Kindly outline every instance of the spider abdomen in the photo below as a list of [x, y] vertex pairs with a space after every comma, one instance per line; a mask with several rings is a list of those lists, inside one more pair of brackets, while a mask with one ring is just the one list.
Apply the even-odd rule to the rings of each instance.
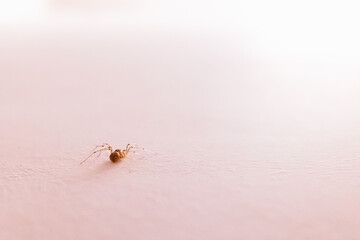
[[111, 153], [109, 157], [112, 162], [116, 162], [120, 160], [122, 158], [121, 153], [120, 151], [116, 150], [115, 151]]

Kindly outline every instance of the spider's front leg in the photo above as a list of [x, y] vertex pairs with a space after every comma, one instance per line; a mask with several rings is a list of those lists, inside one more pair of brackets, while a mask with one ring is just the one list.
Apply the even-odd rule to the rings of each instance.
[[103, 144], [103, 145], [96, 146], [95, 149], [102, 146], [106, 146], [106, 147], [92, 152], [88, 157], [81, 162], [79, 163], [81, 164], [83, 163], [88, 159], [94, 154], [98, 152], [101, 153], [101, 151], [109, 150], [111, 154], [112, 152], [112, 147], [107, 144]]
[[124, 149], [123, 152], [125, 155], [125, 157], [128, 153], [128, 152], [134, 147], [130, 146], [130, 144], [127, 144], [125, 151]]
[[130, 146], [130, 144], [127, 144], [125, 150], [126, 152]]
[[109, 147], [111, 146], [107, 143], [103, 143], [102, 145], [98, 145], [94, 147], [91, 151], [92, 154], [97, 148], [102, 148]]

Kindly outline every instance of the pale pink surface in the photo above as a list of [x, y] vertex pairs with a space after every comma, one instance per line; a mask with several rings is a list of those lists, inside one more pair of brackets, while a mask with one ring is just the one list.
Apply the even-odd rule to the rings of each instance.
[[[33, 28], [2, 28], [0, 43], [0, 171], [0, 239], [255, 239], [348, 239], [360, 239], [360, 171], [359, 84], [346, 74], [348, 69], [337, 62], [327, 63], [326, 71], [320, 66], [294, 61], [261, 57], [240, 36], [208, 31], [187, 31], [165, 27], [156, 29], [125, 27], [102, 29], [61, 27], [55, 28], [45, 26]], [[129, 142], [139, 144], [147, 149], [130, 155], [119, 164], [111, 164], [105, 154], [82, 165], [78, 164], [95, 145], [106, 141], [115, 147], [123, 147]]]

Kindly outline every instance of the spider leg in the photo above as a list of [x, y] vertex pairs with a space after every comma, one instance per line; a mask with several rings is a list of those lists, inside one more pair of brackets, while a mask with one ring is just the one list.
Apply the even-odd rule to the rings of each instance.
[[95, 151], [97, 148], [102, 147], [109, 147], [109, 144], [107, 143], [102, 143], [104, 144], [100, 145], [95, 146], [95, 147], [91, 152]]
[[97, 148], [102, 147], [102, 148], [105, 147], [109, 147], [111, 146], [107, 143], [103, 143], [102, 145], [98, 145], [93, 148], [90, 153], [93, 153]]
[[[123, 149], [123, 153], [125, 154], [125, 157], [128, 153], [133, 147], [132, 146], [131, 147], [129, 143], [124, 151]], [[130, 146], [130, 147], [129, 148], [129, 146]]]
[[124, 149], [127, 151], [130, 145], [131, 144], [127, 144], [126, 148]]
[[132, 146], [129, 145], [131, 144], [127, 144], [126, 148], [124, 149], [126, 150], [122, 150], [122, 154], [125, 156], [126, 156], [132, 147]]
[[101, 155], [102, 151], [99, 151], [99, 155], [98, 153], [97, 157], [98, 159]]
[[121, 158], [124, 158], [126, 155], [125, 150], [120, 150], [121, 152]]
[[83, 163], [88, 159], [94, 154], [98, 152], [100, 152], [101, 155], [101, 151], [110, 150], [111, 153], [112, 151], [112, 149], [109, 145], [108, 147], [101, 149], [97, 150], [93, 152], [85, 159], [81, 162], [79, 163], [82, 164]]
[[134, 143], [135, 144], [131, 144], [132, 148], [141, 150], [145, 150], [145, 148], [140, 146], [139, 145]]
[[[91, 154], [83, 161], [79, 164], [81, 164], [87, 160], [91, 155], [93, 155], [95, 150], [100, 147], [110, 147], [108, 143], [102, 143], [104, 144], [95, 146], [95, 148], [91, 150]], [[101, 151], [98, 156], [99, 157], [101, 153]]]

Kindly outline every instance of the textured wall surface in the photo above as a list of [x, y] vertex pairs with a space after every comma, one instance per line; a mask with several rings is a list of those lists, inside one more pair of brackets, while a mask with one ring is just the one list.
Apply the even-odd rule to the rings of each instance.
[[[41, 26], [1, 27], [0, 53], [0, 239], [213, 239], [307, 239], [311, 240], [360, 239], [360, 170], [359, 83], [354, 61], [346, 62], [331, 58], [311, 62], [311, 59], [275, 58], [265, 54], [261, 56], [249, 41], [231, 31], [208, 31], [199, 28], [195, 31], [169, 27], [150, 28], [145, 25], [136, 28], [122, 25], [116, 27], [82, 26], [55, 26], [45, 24]], [[104, 142], [121, 149], [128, 143], [135, 143], [144, 148], [128, 155], [122, 162], [114, 164], [109, 161], [107, 153], [90, 159], [84, 165], [78, 165], [94, 146]]]

